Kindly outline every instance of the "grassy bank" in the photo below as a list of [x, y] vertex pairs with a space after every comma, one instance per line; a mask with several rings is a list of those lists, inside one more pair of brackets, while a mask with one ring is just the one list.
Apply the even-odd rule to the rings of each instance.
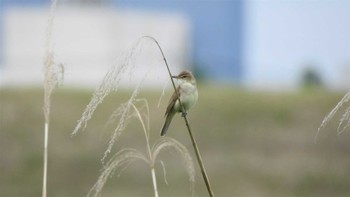
[[[324, 117], [340, 99], [342, 95], [324, 92], [278, 93], [253, 93], [226, 88], [211, 88], [199, 86], [200, 99], [198, 103], [189, 113], [188, 117], [198, 142], [214, 192], [218, 196], [350, 196], [350, 190], [350, 139], [348, 132], [336, 137], [336, 131], [338, 120], [334, 119], [319, 135], [317, 145], [314, 140], [317, 130]], [[97, 110], [85, 131], [72, 138], [70, 135], [90, 99], [92, 92], [77, 90], [59, 90], [52, 96], [51, 126], [49, 142], [48, 196], [85, 196], [98, 178], [101, 167], [100, 160], [107, 146], [110, 129], [103, 127], [111, 114], [131, 94], [126, 91], [111, 95]], [[41, 196], [42, 174], [43, 123], [44, 117], [42, 112], [43, 100], [43, 92], [39, 89], [0, 89], [0, 196]], [[117, 173], [107, 184], [102, 196], [153, 196], [151, 175], [146, 165], [142, 163], [134, 163], [118, 177]], [[163, 173], [160, 163], [156, 166], [159, 183], [159, 196], [191, 196], [186, 173], [179, 163], [180, 159], [175, 153], [169, 152], [161, 155], [167, 169], [167, 186], [163, 180]], [[157, 106], [161, 91], [142, 91], [140, 97], [146, 97], [150, 103], [151, 123], [151, 141], [155, 141], [159, 136], [159, 132], [162, 125], [164, 112], [170, 93], [166, 93], [159, 108]], [[143, 148], [145, 143], [139, 122], [131, 121], [121, 139], [114, 148], [115, 152], [124, 147]], [[174, 120], [168, 132], [169, 136], [179, 140], [192, 151], [188, 135], [182, 119], [178, 116]], [[197, 196], [208, 196], [197, 167], [197, 177], [195, 192]]]

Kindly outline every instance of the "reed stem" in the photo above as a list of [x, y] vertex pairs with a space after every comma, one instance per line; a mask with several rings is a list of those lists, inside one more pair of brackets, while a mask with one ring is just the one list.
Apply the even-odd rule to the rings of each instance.
[[47, 196], [47, 169], [48, 153], [48, 136], [49, 124], [47, 123], [45, 123], [44, 145], [44, 156], [43, 173], [43, 181], [42, 196], [45, 197]]
[[154, 190], [155, 197], [158, 197], [158, 193], [157, 184], [155, 170], [154, 166], [152, 164], [152, 169], [151, 170], [152, 174], [152, 178]]
[[[196, 158], [201, 170], [201, 172], [210, 197], [214, 197], [214, 195], [210, 185], [209, 179], [206, 172], [204, 165], [202, 161], [201, 155], [198, 148], [196, 141], [190, 127], [187, 117], [187, 113], [183, 113], [183, 117], [187, 127], [194, 150], [195, 150]], [[162, 55], [164, 61], [174, 89], [176, 93], [177, 97], [183, 112], [185, 112], [185, 109], [182, 103], [177, 90], [170, 70], [166, 59], [162, 49], [161, 48], [157, 40], [154, 38], [150, 36], [144, 36], [144, 38], [148, 38], [154, 41], [157, 45]]]
[[52, 38], [53, 24], [55, 13], [56, 7], [58, 0], [51, 0], [50, 16], [47, 23], [46, 36], [46, 47], [44, 67], [44, 115], [45, 119], [44, 132], [44, 143], [43, 176], [43, 180], [42, 197], [47, 197], [47, 176], [48, 154], [48, 141], [49, 129], [50, 109], [51, 105], [50, 100], [51, 95], [58, 82], [57, 75], [53, 68], [54, 64], [53, 59], [53, 49]]

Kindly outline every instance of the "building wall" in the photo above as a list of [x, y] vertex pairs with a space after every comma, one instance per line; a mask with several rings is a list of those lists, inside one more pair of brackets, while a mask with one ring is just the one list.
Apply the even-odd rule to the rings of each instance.
[[[152, 10], [158, 12], [174, 12], [181, 13], [188, 17], [192, 29], [192, 33], [190, 41], [192, 46], [192, 61], [198, 71], [216, 81], [227, 82], [233, 84], [239, 82], [243, 76], [243, 71], [241, 59], [242, 55], [242, 32], [243, 12], [244, 1], [238, 0], [199, 1], [195, 0], [182, 1], [174, 0], [161, 1], [157, 0], [116, 0], [114, 2], [116, 7], [124, 8], [143, 9]], [[172, 36], [171, 31], [168, 36]]]
[[[197, 72], [196, 74], [209, 77], [212, 81], [222, 81], [231, 83], [239, 82], [242, 76], [241, 53], [241, 10], [242, 5], [241, 1], [233, 0], [207, 1], [168, 1], [136, 0], [121, 1], [111, 0], [105, 1], [106, 5], [113, 4], [116, 13], [126, 10], [135, 13], [151, 13], [158, 16], [157, 20], [164, 21], [162, 18], [167, 15], [180, 16], [180, 20], [187, 21], [185, 25], [189, 36], [186, 40], [186, 44], [189, 48], [185, 51], [187, 54], [184, 61], [186, 65], [178, 65], [185, 67], [191, 67]], [[167, 25], [163, 25], [159, 26], [157, 31], [165, 32], [164, 37], [168, 37], [169, 40], [178, 37], [177, 31], [173, 29], [169, 31], [163, 28]], [[47, 10], [50, 3], [45, 0], [33, 0], [27, 1], [26, 5], [44, 5]], [[22, 6], [23, 2], [19, 0], [15, 1], [6, 0], [9, 5]], [[64, 2], [70, 2], [77, 7], [81, 7], [83, 1], [61, 1]], [[144, 20], [139, 20], [139, 26], [144, 26]], [[133, 18], [130, 14], [127, 16]], [[124, 20], [128, 20], [126, 17]]]
[[[65, 64], [65, 85], [76, 86], [95, 87], [100, 83], [110, 67], [125, 64], [132, 66], [135, 61], [135, 67], [131, 72], [135, 80], [126, 79], [122, 84], [126, 86], [134, 86], [148, 74], [143, 84], [147, 86], [157, 86], [163, 87], [167, 79], [167, 71], [160, 53], [156, 45], [149, 40], [143, 39], [141, 44], [137, 45], [139, 38], [145, 35], [155, 36], [161, 45], [174, 72], [178, 72], [188, 66], [188, 48], [187, 43], [189, 32], [186, 19], [178, 15], [131, 11], [105, 7], [98, 7], [62, 6], [57, 11], [55, 16], [52, 40], [55, 58], [55, 62]], [[46, 47], [46, 29], [50, 10], [46, 7], [36, 6], [32, 7], [7, 7], [4, 16], [4, 68], [0, 75], [0, 85], [33, 85], [42, 83], [43, 77], [42, 69]], [[132, 51], [143, 51], [131, 58], [125, 60], [124, 55]], [[175, 36], [167, 38], [168, 31], [173, 32]]]
[[[165, 43], [174, 43], [168, 44], [172, 51], [181, 50], [185, 61], [181, 62], [182, 66], [194, 65], [198, 75], [202, 74], [214, 81], [225, 82], [236, 84], [240, 82], [250, 89], [261, 89], [288, 90], [300, 87], [302, 73], [310, 67], [318, 73], [326, 86], [332, 89], [343, 89], [348, 90], [350, 86], [350, 1], [338, 0], [297, 1], [265, 0], [217, 0], [213, 1], [191, 0], [96, 0], [106, 7], [112, 5], [111, 12], [126, 14], [126, 18], [118, 20], [130, 21], [135, 26], [126, 31], [120, 32], [112, 36], [122, 38], [119, 45], [124, 45], [126, 40], [123, 36], [128, 35], [135, 37], [142, 35], [133, 33], [139, 30], [142, 34], [148, 27], [140, 14], [145, 13], [155, 20], [159, 20], [164, 22], [163, 18], [178, 18], [170, 21], [184, 25], [185, 48], [177, 48], [173, 41], [167, 42], [166, 38], [171, 40], [177, 36], [176, 28], [171, 28], [155, 23], [151, 23], [152, 28], [159, 28], [155, 31], [163, 32], [158, 37]], [[10, 7], [21, 7], [24, 3], [26, 7], [38, 7], [48, 10], [50, 0], [2, 0], [0, 19], [0, 25], [5, 26], [5, 14]], [[4, 48], [7, 42], [4, 33], [4, 28], [0, 28], [0, 66], [5, 67], [7, 49]], [[74, 7], [80, 7], [85, 4], [83, 0], [73, 0]], [[83, 34], [77, 29], [71, 29], [73, 35]], [[57, 26], [56, 30], [64, 32], [65, 26], [61, 29]], [[62, 0], [61, 2], [73, 2], [70, 0]], [[105, 42], [96, 38], [96, 42]], [[78, 16], [70, 16], [78, 20]], [[44, 14], [43, 18], [49, 16]]]
[[3, 36], [4, 38], [3, 33], [3, 17], [4, 9], [2, 3], [0, 3], [0, 73], [3, 68], [4, 51], [4, 41]]

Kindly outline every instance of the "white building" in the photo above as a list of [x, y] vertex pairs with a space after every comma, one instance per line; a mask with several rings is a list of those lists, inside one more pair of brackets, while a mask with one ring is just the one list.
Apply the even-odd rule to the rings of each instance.
[[[75, 86], [95, 87], [100, 83], [110, 67], [119, 63], [122, 55], [137, 42], [140, 37], [147, 35], [155, 37], [161, 45], [168, 61], [175, 74], [189, 65], [188, 61], [189, 57], [188, 35], [190, 30], [186, 21], [182, 16], [169, 13], [161, 13], [139, 12], [128, 10], [111, 9], [107, 7], [59, 7], [55, 15], [52, 39], [54, 55], [56, 63], [62, 63], [65, 67], [64, 85]], [[0, 69], [0, 86], [25, 85], [40, 85], [43, 80], [43, 63], [45, 54], [47, 38], [47, 26], [50, 13], [48, 7], [9, 7], [4, 14], [4, 64]], [[142, 50], [135, 60], [137, 65], [132, 74], [139, 79], [147, 73], [149, 77], [144, 81], [145, 85], [153, 86], [158, 83], [162, 88], [165, 84], [158, 81], [165, 81], [169, 78], [160, 52], [155, 44], [149, 40], [145, 39], [136, 50]], [[170, 30], [173, 35], [170, 40], [167, 35]], [[131, 80], [126, 80], [127, 85], [134, 85]]]
[[[241, 52], [231, 52], [241, 54], [242, 64], [241, 85], [252, 89], [271, 90], [287, 90], [299, 88], [302, 74], [309, 65], [319, 73], [325, 85], [331, 89], [344, 90], [350, 90], [350, 0], [242, 0], [242, 15], [240, 25], [242, 25], [242, 46]], [[126, 10], [104, 7], [59, 7], [55, 20], [53, 41], [57, 61], [66, 65], [65, 85], [82, 85], [95, 87], [101, 80], [109, 67], [115, 64], [119, 55], [140, 37], [144, 35], [151, 35], [157, 38], [164, 50], [170, 65], [174, 67], [176, 72], [191, 64], [191, 55], [195, 49], [191, 44], [193, 26], [187, 16], [178, 12], [160, 11], [146, 11], [142, 8]], [[42, 80], [43, 59], [45, 52], [45, 33], [47, 22], [49, 16], [48, 7], [9, 7], [3, 14], [3, 60], [0, 64], [0, 85], [17, 84], [39, 84]], [[137, 76], [142, 76], [150, 66], [163, 64], [158, 50], [153, 46], [146, 44], [146, 48], [138, 60], [139, 69], [135, 70]], [[151, 77], [150, 85], [166, 78], [165, 70], [160, 66], [156, 66], [155, 73], [164, 72], [156, 77]], [[220, 65], [220, 57], [211, 61], [218, 62], [217, 67], [211, 65], [212, 69], [222, 69], [222, 73], [228, 73]], [[215, 35], [212, 35], [211, 43], [215, 43]], [[224, 2], [241, 0], [223, 0]], [[211, 51], [205, 49], [201, 51]], [[225, 54], [230, 52], [231, 48]]]

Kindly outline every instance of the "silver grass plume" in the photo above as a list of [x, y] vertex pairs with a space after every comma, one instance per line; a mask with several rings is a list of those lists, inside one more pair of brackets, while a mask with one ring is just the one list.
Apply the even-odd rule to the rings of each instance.
[[62, 83], [64, 75], [64, 68], [63, 64], [58, 64], [55, 62], [53, 49], [52, 38], [53, 25], [56, 7], [58, 0], [52, 0], [50, 12], [50, 16], [47, 24], [46, 37], [46, 49], [44, 59], [44, 104], [43, 108], [45, 121], [44, 128], [44, 147], [43, 170], [43, 181], [42, 196], [45, 197], [47, 196], [47, 172], [48, 150], [48, 138], [50, 117], [51, 100], [51, 96], [53, 92], [58, 85]]
[[[190, 189], [193, 191], [194, 184], [195, 180], [195, 171], [193, 161], [191, 156], [189, 152], [185, 146], [176, 140], [171, 138], [165, 137], [158, 139], [151, 149], [150, 147], [149, 136], [149, 109], [148, 104], [146, 99], [136, 99], [131, 104], [132, 110], [134, 111], [127, 115], [128, 118], [136, 117], [140, 122], [145, 136], [148, 155], [146, 155], [140, 151], [136, 149], [130, 148], [124, 148], [111, 157], [108, 162], [105, 163], [102, 172], [97, 181], [91, 189], [87, 196], [100, 197], [103, 188], [108, 179], [114, 175], [116, 171], [119, 171], [120, 173], [128, 167], [130, 163], [139, 160], [145, 162], [150, 167], [152, 176], [152, 180], [154, 188], [155, 197], [158, 197], [158, 193], [155, 172], [155, 165], [160, 152], [170, 149], [174, 149], [180, 155], [182, 159], [188, 175], [191, 185]], [[135, 104], [142, 103], [144, 104], [139, 108], [146, 109], [146, 113], [142, 114]]]
[[[338, 103], [324, 119], [321, 124], [318, 130], [316, 137], [316, 139], [320, 132], [329, 122], [341, 108], [343, 108], [345, 104], [349, 102], [350, 98], [350, 92], [348, 92]], [[337, 130], [338, 135], [344, 132], [350, 125], [350, 107], [346, 107], [345, 111], [340, 119]]]

